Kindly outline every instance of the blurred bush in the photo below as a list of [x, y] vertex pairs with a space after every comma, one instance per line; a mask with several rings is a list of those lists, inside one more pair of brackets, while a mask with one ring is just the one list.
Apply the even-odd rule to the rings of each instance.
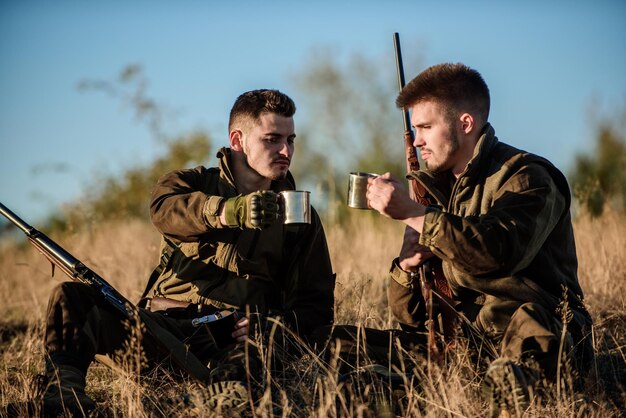
[[[345, 222], [348, 208], [346, 204], [348, 180], [350, 171], [374, 172], [380, 174], [390, 172], [399, 178], [406, 174], [404, 158], [403, 119], [401, 111], [395, 107], [395, 99], [398, 93], [395, 62], [390, 40], [389, 53], [381, 57], [368, 57], [358, 54], [343, 56], [333, 49], [319, 49], [312, 51], [309, 61], [302, 66], [305, 70], [293, 76], [299, 97], [297, 103], [300, 109], [305, 109], [307, 123], [299, 124], [297, 145], [293, 167], [293, 171], [298, 182], [315, 191], [315, 196], [324, 196], [321, 208], [329, 222]], [[419, 60], [405, 66], [412, 69], [420, 68]]]
[[125, 218], [134, 218], [149, 219], [149, 210], [150, 194], [159, 177], [172, 170], [190, 167], [205, 163], [210, 158], [212, 147], [208, 134], [201, 132], [197, 132], [175, 138], [168, 142], [165, 154], [147, 166], [130, 168], [119, 176], [110, 175], [104, 178], [91, 180], [94, 185], [88, 190], [83, 198], [64, 206], [63, 212], [50, 217], [44, 229], [48, 231], [65, 231], [69, 229], [79, 229], [95, 222]]
[[42, 229], [46, 231], [65, 231], [83, 228], [97, 222], [126, 218], [149, 219], [149, 210], [150, 194], [159, 177], [172, 170], [191, 167], [205, 163], [211, 157], [212, 142], [208, 133], [201, 131], [170, 136], [164, 131], [166, 108], [147, 94], [148, 84], [141, 65], [131, 64], [122, 69], [114, 80], [82, 80], [77, 87], [82, 91], [92, 91], [104, 93], [128, 106], [133, 112], [137, 121], [145, 123], [157, 147], [164, 148], [162, 155], [146, 165], [127, 168], [121, 175], [107, 174], [96, 175], [94, 179], [88, 179], [89, 186], [81, 198], [64, 206], [61, 212], [50, 216]]
[[621, 115], [611, 118], [606, 117], [595, 123], [595, 144], [587, 149], [584, 154], [578, 154], [575, 160], [574, 167], [569, 175], [575, 198], [583, 211], [594, 217], [600, 216], [608, 206], [620, 212], [626, 212], [626, 106]]

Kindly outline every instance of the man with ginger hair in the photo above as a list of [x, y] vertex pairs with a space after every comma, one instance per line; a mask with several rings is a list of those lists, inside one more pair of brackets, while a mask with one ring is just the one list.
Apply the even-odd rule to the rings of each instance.
[[397, 106], [411, 111], [411, 126], [415, 131], [414, 146], [418, 148], [427, 168], [407, 175], [423, 185], [430, 197], [430, 204], [426, 206], [411, 200], [404, 184], [387, 173], [369, 181], [367, 196], [369, 205], [384, 216], [403, 222], [406, 226], [400, 256], [393, 261], [390, 273], [389, 304], [395, 316], [405, 329], [422, 330], [426, 321], [424, 303], [416, 273], [422, 264], [433, 257], [440, 259], [445, 277], [452, 292], [452, 304], [459, 315], [485, 338], [498, 347], [498, 358], [491, 363], [484, 380], [484, 389], [490, 400], [492, 416], [504, 410], [521, 414], [529, 403], [534, 384], [542, 377], [555, 381], [559, 364], [566, 363], [582, 375], [594, 355], [590, 341], [591, 319], [583, 303], [583, 294], [577, 278], [577, 259], [570, 213], [571, 196], [565, 177], [546, 159], [517, 149], [499, 141], [489, 121], [490, 97], [488, 88], [480, 73], [462, 64], [440, 64], [426, 69], [403, 88], [397, 99]]
[[[239, 96], [231, 109], [229, 123], [229, 145], [218, 152], [218, 167], [177, 170], [160, 178], [152, 194], [150, 209], [152, 222], [163, 237], [161, 263], [150, 278], [140, 305], [144, 313], [188, 349], [188, 355], [197, 358], [196, 364], [208, 365], [207, 393], [209, 407], [218, 405], [238, 409], [249, 404], [248, 395], [262, 384], [261, 364], [254, 342], [277, 321], [281, 322], [303, 340], [307, 340], [317, 328], [328, 326], [334, 321], [334, 279], [325, 235], [319, 216], [311, 207], [311, 224], [283, 224], [279, 208], [279, 191], [295, 189], [295, 182], [289, 170], [293, 155], [296, 136], [293, 117], [296, 109], [292, 99], [280, 91], [263, 89], [246, 92]], [[49, 303], [45, 342], [47, 387], [43, 397], [44, 409], [51, 414], [67, 411], [76, 414], [92, 411], [96, 405], [85, 393], [85, 379], [88, 368], [96, 354], [112, 354], [123, 347], [130, 334], [121, 317], [91, 289], [82, 283], [66, 282], [55, 288]], [[221, 313], [235, 310], [243, 316], [230, 328], [219, 334], [193, 325], [192, 319]], [[151, 366], [170, 359], [145, 337], [142, 347]]]

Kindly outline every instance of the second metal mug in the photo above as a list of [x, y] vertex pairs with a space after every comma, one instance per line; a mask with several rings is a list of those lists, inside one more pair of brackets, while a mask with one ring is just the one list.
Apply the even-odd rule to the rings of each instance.
[[349, 178], [348, 194], [347, 203], [349, 207], [359, 209], [369, 209], [367, 202], [366, 194], [367, 192], [368, 178], [378, 177], [378, 174], [362, 172], [351, 172]]

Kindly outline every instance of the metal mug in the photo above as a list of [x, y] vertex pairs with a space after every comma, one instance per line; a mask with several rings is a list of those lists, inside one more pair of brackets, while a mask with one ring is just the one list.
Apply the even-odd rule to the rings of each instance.
[[368, 178], [373, 178], [378, 177], [379, 174], [362, 172], [351, 172], [349, 178], [348, 194], [347, 203], [349, 207], [359, 209], [370, 209], [368, 205], [366, 196], [368, 183]]
[[308, 191], [284, 191], [280, 192], [282, 204], [283, 224], [294, 224], [298, 223], [311, 224], [310, 192]]

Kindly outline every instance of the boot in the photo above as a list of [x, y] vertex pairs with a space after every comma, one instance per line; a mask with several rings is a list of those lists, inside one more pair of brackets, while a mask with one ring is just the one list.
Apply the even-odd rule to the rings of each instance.
[[249, 406], [249, 402], [248, 391], [244, 383], [237, 381], [220, 381], [212, 384], [207, 387], [207, 392], [208, 398], [207, 403], [209, 407], [213, 409], [222, 408], [226, 411], [231, 412], [241, 412]]
[[242, 381], [220, 381], [205, 385], [198, 385], [191, 387], [189, 391], [183, 395], [183, 401], [187, 407], [192, 408], [189, 412], [193, 415], [206, 415], [206, 408], [208, 407], [212, 413], [223, 414], [227, 416], [234, 415], [236, 416], [249, 408], [250, 404], [247, 387]]
[[84, 372], [72, 366], [60, 364], [56, 366], [49, 362], [46, 366], [46, 385], [42, 396], [43, 410], [44, 416], [55, 416], [68, 412], [73, 416], [86, 416], [95, 409], [96, 405], [94, 401], [85, 394], [86, 381]]
[[402, 410], [404, 402], [409, 391], [414, 389], [410, 386], [416, 382], [410, 374], [397, 373], [382, 365], [374, 363], [360, 367], [354, 371], [339, 375], [338, 381], [341, 385], [345, 399], [350, 403], [370, 402], [376, 417], [391, 417], [399, 415], [403, 415]]
[[482, 390], [490, 405], [490, 416], [494, 418], [501, 417], [521, 417], [529, 406], [532, 400], [533, 394], [533, 387], [535, 380], [530, 374], [525, 372], [525, 368], [506, 358], [499, 358], [491, 363], [485, 375], [482, 385]]

